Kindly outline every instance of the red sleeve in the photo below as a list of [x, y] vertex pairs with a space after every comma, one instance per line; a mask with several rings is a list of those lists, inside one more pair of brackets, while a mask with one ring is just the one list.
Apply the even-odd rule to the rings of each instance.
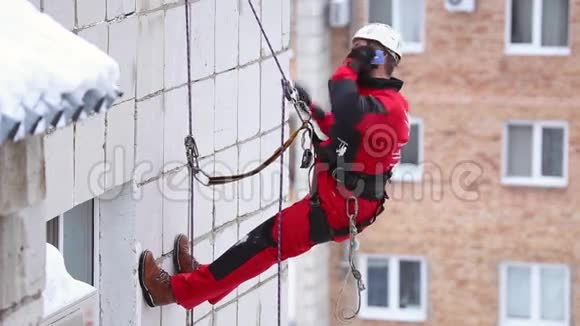
[[400, 99], [391, 103], [386, 103], [387, 107], [393, 108], [387, 116], [387, 123], [395, 130], [397, 138], [398, 145], [401, 149], [409, 140], [410, 132], [410, 124], [408, 110], [408, 105], [404, 99]]

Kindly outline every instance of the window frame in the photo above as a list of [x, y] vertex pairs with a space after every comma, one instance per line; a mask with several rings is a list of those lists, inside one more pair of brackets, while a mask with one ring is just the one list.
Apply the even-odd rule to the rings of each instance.
[[418, 125], [419, 132], [418, 133], [418, 164], [400, 163], [395, 166], [393, 175], [391, 179], [398, 182], [421, 182], [423, 177], [424, 169], [424, 122], [422, 118], [410, 117], [410, 122], [409, 131], [411, 126], [415, 124]]
[[[401, 52], [404, 54], [417, 54], [425, 52], [426, 24], [426, 0], [422, 0], [423, 4], [420, 18], [419, 19], [421, 25], [420, 28], [420, 42], [409, 42], [403, 39]], [[401, 27], [400, 6], [400, 2], [405, 0], [392, 0], [392, 15], [391, 19], [392, 23], [392, 27], [402, 35]], [[367, 20], [371, 21], [370, 20], [370, 13], [371, 7], [370, 2], [371, 1], [367, 0]]]
[[[99, 201], [97, 198], [93, 198], [93, 208], [92, 212], [93, 216], [93, 284], [90, 286], [94, 287], [98, 298], [100, 295], [100, 284], [99, 279], [100, 273], [99, 254], [100, 250], [99, 243], [99, 236], [100, 232], [99, 223], [100, 212], [99, 207]], [[58, 239], [59, 243], [57, 248], [61, 253], [64, 259], [64, 215], [65, 211], [63, 213], [46, 219], [45, 224], [58, 217], [59, 221]], [[79, 304], [86, 300], [86, 297], [63, 308], [64, 311], [72, 305]], [[100, 301], [98, 304], [96, 311], [100, 311]], [[75, 206], [66, 211], [72, 210]], [[82, 203], [76, 204], [81, 206]]]
[[[569, 326], [571, 317], [571, 276], [569, 266], [562, 264], [538, 263], [533, 263], [513, 261], [508, 261], [500, 263], [499, 268], [500, 277], [499, 280], [500, 299], [499, 308], [499, 326]], [[564, 321], [546, 321], [541, 319], [541, 279], [540, 273], [542, 268], [554, 268], [563, 269], [565, 281], [564, 293], [565, 301], [564, 314], [565, 316]], [[509, 267], [525, 267], [530, 269], [530, 281], [531, 305], [530, 310], [531, 314], [529, 319], [519, 318], [510, 318], [507, 314], [507, 272]]]
[[568, 25], [567, 46], [545, 46], [541, 45], [541, 41], [543, 6], [544, 0], [528, 0], [533, 1], [532, 34], [532, 44], [520, 44], [511, 42], [511, 36], [513, 0], [506, 0], [506, 18], [504, 42], [505, 54], [508, 55], [531, 56], [571, 56], [571, 31], [572, 27], [571, 23], [572, 15], [572, 9], [570, 0], [568, 0]]
[[[504, 123], [502, 139], [502, 167], [501, 171], [502, 175], [501, 182], [503, 185], [514, 186], [526, 186], [552, 188], [563, 188], [568, 186], [569, 134], [569, 127], [567, 121], [546, 120], [509, 120]], [[507, 175], [508, 165], [508, 142], [509, 126], [532, 126], [532, 175], [528, 177], [514, 176]], [[542, 147], [543, 138], [542, 137], [542, 131], [544, 127], [553, 128], [563, 128], [563, 172], [561, 177], [545, 176], [541, 175]]]
[[[390, 321], [413, 322], [423, 322], [427, 320], [428, 298], [428, 268], [426, 258], [421, 256], [414, 256], [378, 254], [364, 254], [359, 256], [359, 264], [363, 282], [368, 288], [368, 258], [375, 258], [386, 259], [388, 262], [389, 273], [388, 277], [389, 299], [388, 297], [389, 307], [385, 308], [368, 306], [366, 292], [361, 293], [361, 307], [359, 317], [365, 320], [379, 320]], [[400, 261], [420, 262], [421, 280], [421, 306], [419, 309], [407, 308], [399, 308], [399, 291], [400, 287], [399, 278]]]

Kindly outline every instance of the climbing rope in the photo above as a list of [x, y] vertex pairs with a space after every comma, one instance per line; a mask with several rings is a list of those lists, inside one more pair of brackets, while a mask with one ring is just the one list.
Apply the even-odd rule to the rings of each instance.
[[[189, 233], [188, 237], [190, 240], [190, 252], [193, 256], [194, 222], [194, 183], [196, 173], [195, 169], [199, 167], [198, 158], [199, 154], [193, 135], [192, 99], [191, 66], [191, 49], [190, 45], [191, 41], [190, 28], [190, 11], [189, 0], [185, 0], [186, 43], [187, 71], [188, 111], [188, 134], [184, 140], [188, 165], [189, 185], [188, 195], [189, 193], [188, 214]], [[187, 312], [186, 323], [190, 325], [194, 325], [194, 312], [193, 309]]]
[[[291, 89], [291, 85], [286, 76], [282, 68], [275, 52], [259, 18], [251, 0], [248, 0], [251, 9], [258, 25], [274, 59], [282, 78], [282, 88], [284, 91], [282, 95], [281, 126], [281, 132], [280, 161], [279, 190], [277, 229], [277, 313], [277, 325], [281, 326], [281, 293], [282, 289], [281, 285], [282, 259], [282, 221], [283, 193], [283, 186], [284, 156], [283, 154], [285, 150], [285, 134], [286, 98], [285, 93], [289, 93], [294, 95], [293, 99], [297, 100], [297, 92]], [[292, 142], [303, 127], [307, 125], [300, 115], [299, 115], [303, 123], [302, 127], [295, 132]], [[297, 111], [299, 111], [297, 105], [294, 105]]]
[[[281, 326], [281, 281], [282, 249], [282, 221], [283, 213], [282, 215], [283, 199], [283, 184], [284, 158], [283, 151], [280, 157], [279, 193], [278, 204], [277, 237], [277, 283], [277, 316], [278, 326]], [[281, 132], [281, 147], [284, 143], [285, 133], [284, 123], [285, 125], [285, 107], [286, 109], [285, 100], [286, 100], [284, 95], [282, 95], [282, 99]]]

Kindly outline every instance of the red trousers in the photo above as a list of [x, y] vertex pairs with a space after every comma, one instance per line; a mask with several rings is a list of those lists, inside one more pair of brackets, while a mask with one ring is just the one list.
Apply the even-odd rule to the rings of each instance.
[[[210, 265], [203, 265], [197, 270], [191, 273], [178, 274], [172, 277], [171, 282], [174, 295], [178, 304], [189, 310], [206, 301], [214, 305], [244, 282], [259, 275], [277, 262], [278, 214], [257, 227]], [[282, 211], [282, 260], [300, 255], [317, 244], [311, 240], [309, 219], [310, 207], [310, 201], [308, 196]], [[328, 224], [333, 228], [346, 228], [349, 224], [346, 212], [346, 200], [343, 193], [337, 189], [336, 181], [325, 173], [321, 173], [318, 178], [318, 186], [321, 204], [327, 216]], [[380, 202], [358, 199], [359, 211], [357, 221], [367, 220], [376, 214]], [[348, 236], [332, 239], [338, 242], [346, 240]]]

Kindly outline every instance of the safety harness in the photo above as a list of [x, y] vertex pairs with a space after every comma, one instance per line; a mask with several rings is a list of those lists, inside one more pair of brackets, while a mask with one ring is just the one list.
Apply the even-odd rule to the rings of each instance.
[[[347, 206], [350, 206], [348, 200], [352, 201], [358, 198], [381, 201], [374, 215], [365, 220], [355, 223], [357, 233], [361, 232], [367, 227], [373, 224], [378, 216], [384, 211], [384, 202], [389, 198], [384, 189], [392, 174], [390, 171], [381, 175], [371, 175], [349, 171], [337, 172], [335, 168], [334, 170], [328, 172], [338, 182], [338, 187], [343, 187], [338, 192], [354, 192], [360, 189], [360, 194], [356, 196], [352, 195], [346, 195], [347, 201]], [[318, 244], [334, 240], [335, 238], [348, 236], [351, 232], [350, 227], [338, 228], [333, 228], [329, 225], [326, 213], [321, 206], [320, 197], [315, 185], [310, 194], [310, 207], [311, 209], [309, 218], [310, 224], [310, 240]], [[350, 213], [357, 210], [347, 207], [347, 211]], [[380, 187], [383, 190], [379, 193], [376, 189]], [[313, 179], [313, 184], [316, 184], [316, 175]], [[338, 176], [342, 174], [342, 179]]]

